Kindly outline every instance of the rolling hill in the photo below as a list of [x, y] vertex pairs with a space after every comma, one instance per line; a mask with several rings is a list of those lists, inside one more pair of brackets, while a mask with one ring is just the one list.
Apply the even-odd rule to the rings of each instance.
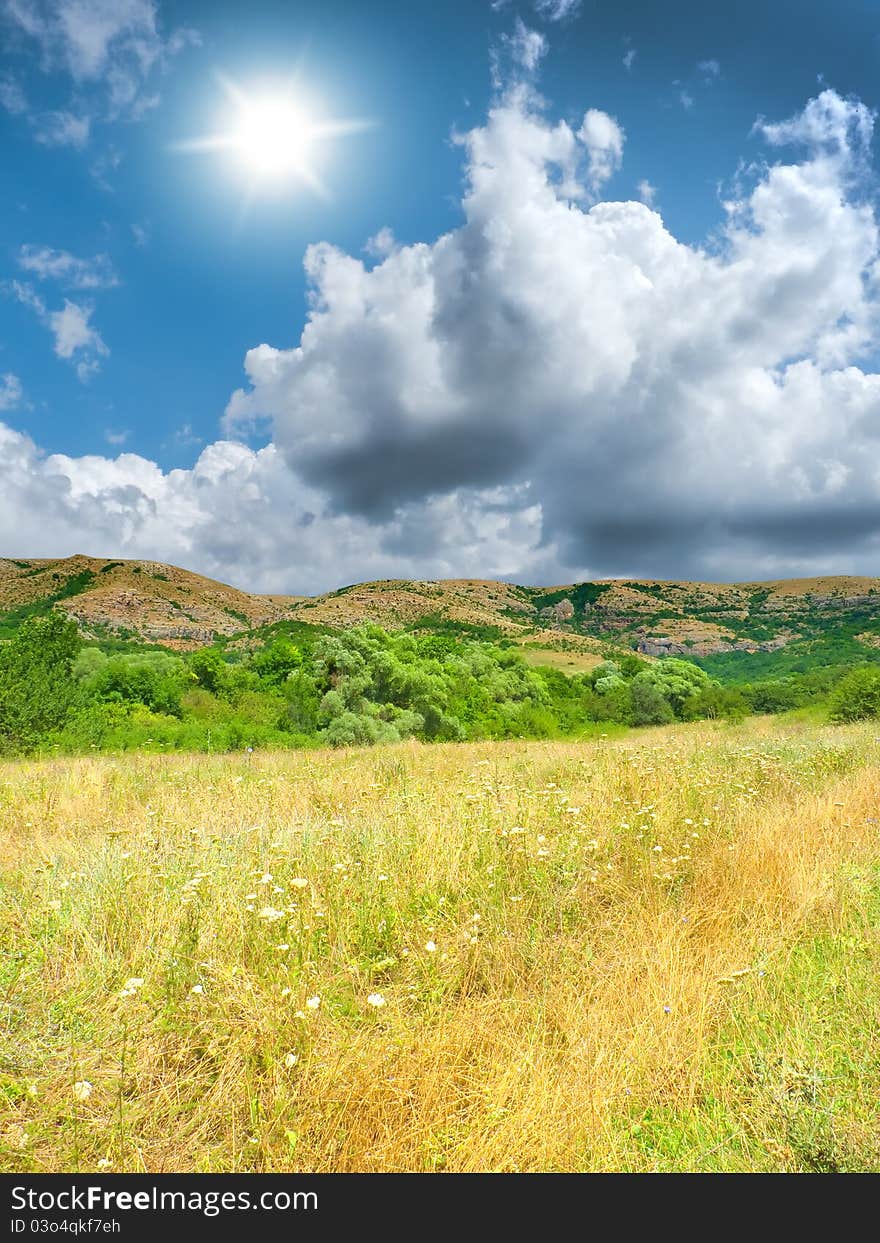
[[390, 630], [405, 627], [511, 640], [522, 645], [527, 658], [563, 668], [589, 667], [609, 645], [636, 650], [649, 658], [676, 655], [699, 659], [734, 653], [771, 653], [840, 632], [867, 652], [880, 643], [880, 578], [832, 577], [729, 584], [619, 579], [540, 588], [485, 580], [387, 581], [358, 584], [313, 597], [252, 594], [171, 565], [151, 561], [109, 560], [78, 555], [60, 560], [0, 559], [0, 636], [8, 635], [24, 618], [56, 608], [75, 619], [86, 637], [120, 639], [186, 650], [222, 639], [241, 640], [279, 622], [299, 622], [337, 630], [370, 620]]

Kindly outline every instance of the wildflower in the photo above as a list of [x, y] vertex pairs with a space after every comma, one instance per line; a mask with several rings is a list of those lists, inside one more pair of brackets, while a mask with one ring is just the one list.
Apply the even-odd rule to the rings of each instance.
[[282, 998], [290, 995], [292, 990], [288, 987], [283, 987], [280, 994]]
[[104, 1170], [108, 1169], [112, 1167], [112, 1161], [105, 1157], [103, 1157], [97, 1161], [97, 1168], [100, 1170]]
[[47, 909], [53, 911], [60, 911], [62, 904], [60, 900], [55, 899], [47, 902]]
[[668, 1014], [671, 1013], [671, 1006], [667, 1005], [664, 1005], [663, 1009], [664, 1013]]
[[425, 945], [425, 950], [430, 953], [436, 952], [437, 947], [435, 942], [433, 940], [429, 940]]
[[285, 1057], [284, 1060], [285, 1067], [289, 1069], [293, 1068], [298, 1062], [299, 1058], [297, 1054], [293, 1052], [288, 1052]]
[[85, 1102], [91, 1095], [93, 1091], [93, 1086], [88, 1080], [81, 1080], [75, 1082], [73, 1086], [73, 1094], [76, 1099], [81, 1102]]
[[260, 909], [258, 913], [258, 918], [271, 922], [283, 918], [284, 912], [268, 905]]
[[191, 988], [190, 993], [194, 995], [204, 995], [204, 989], [201, 984], [196, 984]]
[[134, 992], [141, 988], [144, 984], [144, 978], [140, 977], [131, 977], [124, 984], [123, 988], [132, 992]]
[[309, 997], [306, 1001], [306, 1007], [312, 1010], [318, 1010], [321, 1004], [321, 998], [317, 995]]
[[384, 1007], [386, 1003], [384, 996], [379, 993], [375, 992], [368, 995], [367, 1000], [368, 1004], [376, 1008]]
[[290, 880], [290, 886], [299, 889], [307, 887], [309, 883], [306, 878], [298, 877]]

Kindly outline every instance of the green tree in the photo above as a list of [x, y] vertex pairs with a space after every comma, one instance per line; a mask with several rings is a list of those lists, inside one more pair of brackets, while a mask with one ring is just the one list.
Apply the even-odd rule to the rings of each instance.
[[79, 689], [71, 674], [80, 643], [76, 624], [60, 613], [51, 612], [47, 617], [29, 619], [21, 626], [11, 640], [0, 647], [0, 745], [9, 750], [30, 750], [50, 731], [60, 727], [79, 699]]
[[632, 723], [637, 726], [667, 724], [675, 719], [674, 711], [669, 701], [663, 693], [660, 681], [646, 672], [638, 675], [633, 680], [630, 687], [632, 707]]
[[303, 656], [299, 648], [284, 635], [277, 637], [254, 654], [249, 663], [249, 667], [261, 680], [277, 687], [282, 685], [290, 675], [300, 669], [303, 663]]

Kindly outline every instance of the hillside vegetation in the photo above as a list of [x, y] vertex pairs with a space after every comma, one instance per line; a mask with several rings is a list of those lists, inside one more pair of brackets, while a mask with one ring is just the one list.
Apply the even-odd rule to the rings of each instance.
[[676, 725], [591, 743], [511, 742], [185, 757], [151, 755], [0, 764], [0, 925], [3, 1019], [0, 1025], [0, 1166], [9, 1171], [571, 1170], [880, 1171], [880, 780], [874, 724], [818, 728], [762, 721]]
[[831, 642], [848, 659], [876, 650], [880, 639], [880, 579], [840, 577], [734, 584], [609, 580], [544, 588], [480, 580], [411, 581], [395, 580], [354, 585], [314, 597], [253, 595], [164, 563], [76, 557], [57, 560], [0, 560], [0, 638], [7, 637], [24, 618], [56, 609], [75, 619], [87, 639], [157, 644], [184, 651], [236, 636], [246, 644], [250, 635], [285, 619], [332, 631], [367, 624], [432, 633], [451, 633], [572, 653], [583, 662], [600, 659], [608, 644], [649, 657], [673, 655], [700, 660], [726, 659], [726, 667], [746, 671], [785, 648], [803, 659], [817, 646]]

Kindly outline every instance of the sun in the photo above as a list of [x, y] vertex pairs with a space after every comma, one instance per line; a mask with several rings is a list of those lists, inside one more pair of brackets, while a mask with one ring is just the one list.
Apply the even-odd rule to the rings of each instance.
[[323, 145], [330, 140], [370, 129], [376, 123], [366, 118], [329, 119], [317, 117], [303, 94], [291, 82], [280, 87], [245, 90], [229, 79], [221, 77], [220, 81], [232, 106], [225, 130], [215, 134], [175, 144], [177, 150], [192, 152], [224, 152], [232, 155], [236, 167], [247, 175], [251, 189], [303, 183], [322, 198], [329, 198], [329, 192], [319, 174]]
[[313, 124], [305, 112], [289, 98], [272, 95], [244, 101], [237, 126], [230, 136], [230, 145], [243, 163], [259, 177], [275, 178], [293, 175], [307, 166], [309, 149], [315, 138]]

